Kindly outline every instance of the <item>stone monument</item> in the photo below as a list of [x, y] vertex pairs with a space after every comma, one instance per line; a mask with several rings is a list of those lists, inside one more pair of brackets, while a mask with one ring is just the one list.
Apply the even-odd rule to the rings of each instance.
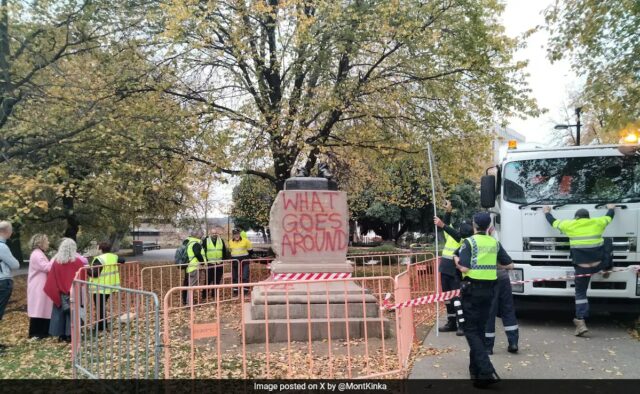
[[[269, 321], [268, 335], [270, 343], [287, 341], [289, 330], [292, 341], [307, 341], [311, 333], [311, 340], [327, 339], [330, 324], [332, 339], [347, 339], [347, 325], [350, 339], [364, 337], [365, 327], [369, 337], [389, 336], [390, 323], [380, 315], [380, 309], [375, 296], [365, 289], [363, 298], [363, 289], [355, 282], [316, 282], [309, 285], [294, 282], [273, 280], [273, 275], [291, 273], [350, 273], [354, 269], [346, 260], [349, 236], [347, 197], [345, 192], [338, 191], [336, 183], [328, 177], [314, 177], [296, 176], [286, 180], [284, 189], [278, 193], [270, 211], [270, 227], [272, 246], [277, 258], [271, 263], [272, 277], [265, 282], [274, 284], [266, 286], [255, 286], [250, 301], [244, 305], [246, 336], [247, 343], [266, 342], [266, 316]], [[289, 318], [291, 329], [287, 329], [287, 313]], [[320, 174], [327, 172], [320, 167]]]

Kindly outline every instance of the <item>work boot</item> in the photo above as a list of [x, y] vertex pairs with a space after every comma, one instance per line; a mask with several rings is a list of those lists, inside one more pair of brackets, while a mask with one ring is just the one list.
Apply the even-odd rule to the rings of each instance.
[[577, 336], [582, 336], [589, 331], [587, 327], [584, 319], [580, 319], [574, 318], [573, 321], [576, 328], [574, 335]]
[[447, 323], [443, 326], [439, 328], [439, 331], [444, 332], [449, 332], [456, 331], [456, 322], [455, 318], [450, 318], [452, 317], [448, 318]]
[[519, 334], [518, 330], [514, 330], [512, 331], [508, 331], [506, 332], [508, 341], [508, 352], [513, 353], [517, 353], [518, 351], [518, 344]]
[[464, 336], [464, 331], [463, 327], [461, 323], [458, 323], [456, 332], [456, 336]]
[[478, 388], [485, 388], [492, 384], [497, 383], [502, 379], [498, 376], [494, 369], [494, 371], [490, 375], [478, 374], [476, 380], [473, 381], [473, 385]]

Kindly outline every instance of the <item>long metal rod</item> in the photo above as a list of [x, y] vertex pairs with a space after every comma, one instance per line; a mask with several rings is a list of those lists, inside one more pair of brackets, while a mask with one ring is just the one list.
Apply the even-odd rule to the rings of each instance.
[[[436, 200], [436, 196], [434, 176], [433, 167], [434, 167], [432, 155], [431, 143], [427, 144], [429, 166], [430, 172], [432, 195], [432, 200], [433, 206], [434, 216], [437, 216]], [[435, 255], [436, 263], [438, 260], [439, 249], [438, 240], [438, 236], [437, 227], [434, 222], [435, 248]], [[438, 301], [436, 301], [436, 336], [440, 335], [439, 334], [439, 314], [440, 306]], [[437, 292], [439, 288], [439, 276], [437, 272], [435, 272], [436, 282], [436, 287], [435, 291]]]

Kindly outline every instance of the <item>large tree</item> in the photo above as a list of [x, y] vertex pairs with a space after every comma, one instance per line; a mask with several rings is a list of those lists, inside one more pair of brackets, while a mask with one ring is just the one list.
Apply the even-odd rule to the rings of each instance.
[[[560, 0], [546, 11], [550, 41], [549, 55], [552, 60], [569, 59], [574, 70], [585, 79], [584, 91], [580, 95], [579, 105], [585, 107], [584, 111], [590, 118], [595, 119], [594, 127], [601, 129], [601, 137], [617, 140], [615, 131], [640, 118], [640, 3], [636, 0]], [[608, 138], [606, 134], [614, 135]]]
[[157, 78], [159, 69], [150, 65], [135, 46], [87, 51], [58, 61], [55, 68], [41, 72], [36, 80], [40, 83], [39, 92], [17, 106], [3, 129], [3, 134], [10, 145], [2, 151], [7, 158], [0, 163], [0, 175], [3, 180], [0, 190], [0, 214], [19, 224], [29, 224], [35, 230], [46, 224], [50, 234], [55, 230], [75, 239], [81, 227], [89, 233], [117, 243], [139, 217], [172, 217], [182, 206], [187, 194], [188, 177], [186, 161], [162, 149], [162, 145], [168, 141], [176, 144], [183, 143], [198, 132], [198, 128], [171, 96], [157, 92], [131, 93], [126, 90], [139, 84], [147, 84], [149, 79]]
[[532, 109], [521, 71], [524, 64], [511, 61], [517, 42], [507, 37], [498, 19], [503, 6], [493, 0], [390, 1], [360, 0], [341, 2], [330, 0], [309, 1], [303, 0], [223, 1], [171, 0], [167, 7], [166, 56], [172, 59], [181, 82], [163, 89], [191, 105], [207, 126], [212, 152], [228, 144], [222, 156], [190, 151], [179, 153], [210, 164], [216, 171], [232, 174], [251, 174], [270, 180], [279, 191], [294, 168], [301, 165], [310, 170], [329, 147], [358, 147], [373, 150], [415, 151], [424, 147], [424, 142], [466, 137], [469, 144], [503, 116]]

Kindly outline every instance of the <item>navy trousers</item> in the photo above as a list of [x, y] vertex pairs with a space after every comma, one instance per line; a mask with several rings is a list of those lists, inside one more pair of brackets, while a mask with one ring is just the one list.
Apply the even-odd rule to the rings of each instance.
[[517, 345], [519, 337], [519, 328], [516, 316], [510, 279], [507, 271], [501, 270], [498, 273], [498, 280], [496, 285], [495, 292], [488, 319], [485, 329], [485, 344], [488, 350], [492, 351], [495, 340], [495, 321], [497, 316], [501, 317], [506, 335], [509, 343]]
[[[578, 319], [584, 319], [589, 316], [589, 305], [587, 297], [587, 292], [591, 277], [581, 277], [575, 278], [575, 317]], [[574, 266], [575, 271], [575, 275], [590, 274], [596, 273], [602, 270], [602, 262], [600, 265], [588, 268], [584, 268], [577, 265]]]
[[7, 305], [11, 296], [13, 288], [13, 279], [4, 279], [0, 281], [0, 320], [2, 320]]
[[482, 378], [482, 376], [489, 376], [495, 371], [490, 359], [484, 343], [485, 333], [485, 329], [489, 315], [494, 295], [495, 281], [479, 281], [477, 282], [471, 282], [466, 286], [464, 281], [461, 290], [463, 311], [465, 316], [464, 333], [470, 349], [469, 355], [470, 359], [469, 370], [471, 374]]
[[[459, 289], [461, 281], [459, 275], [449, 275], [441, 272], [441, 286], [443, 292]], [[447, 318], [451, 320], [456, 319], [456, 312], [453, 303], [457, 298], [453, 298], [444, 302], [446, 307], [447, 313]]]

